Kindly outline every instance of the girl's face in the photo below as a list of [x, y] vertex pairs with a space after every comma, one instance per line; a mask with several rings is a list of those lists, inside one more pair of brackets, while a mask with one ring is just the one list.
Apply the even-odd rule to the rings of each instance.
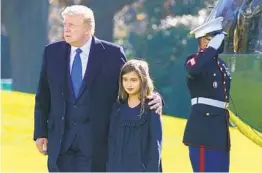
[[124, 74], [122, 77], [122, 84], [125, 91], [129, 96], [139, 95], [141, 87], [141, 81], [139, 77], [136, 72], [131, 72]]

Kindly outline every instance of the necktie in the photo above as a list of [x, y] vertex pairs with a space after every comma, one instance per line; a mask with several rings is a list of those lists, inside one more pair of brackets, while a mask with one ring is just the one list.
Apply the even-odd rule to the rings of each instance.
[[82, 64], [80, 55], [82, 51], [79, 47], [77, 50], [76, 48], [76, 53], [74, 59], [71, 72], [71, 78], [73, 86], [73, 88], [75, 96], [76, 98], [78, 95], [78, 93], [81, 86], [82, 80]]

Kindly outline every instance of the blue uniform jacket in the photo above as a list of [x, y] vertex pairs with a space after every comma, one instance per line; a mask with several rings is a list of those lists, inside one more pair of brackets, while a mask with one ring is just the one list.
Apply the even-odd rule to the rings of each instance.
[[[201, 97], [215, 100], [223, 102], [229, 102], [229, 95], [231, 78], [230, 73], [224, 61], [220, 58], [218, 56], [217, 50], [210, 47], [201, 50], [197, 53], [190, 56], [186, 59], [185, 66], [187, 73], [187, 84], [191, 97], [191, 99], [195, 98], [196, 100]], [[227, 109], [225, 109], [205, 104], [199, 103], [191, 106], [191, 112], [186, 125], [184, 133], [183, 142], [187, 145], [203, 146], [218, 149], [229, 150], [230, 146], [229, 128], [228, 127], [229, 115]]]

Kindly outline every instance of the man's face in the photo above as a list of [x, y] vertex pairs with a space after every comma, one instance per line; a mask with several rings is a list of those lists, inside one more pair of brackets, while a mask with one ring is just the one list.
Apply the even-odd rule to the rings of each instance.
[[64, 17], [64, 23], [63, 21], [64, 27], [64, 38], [66, 42], [73, 46], [80, 47], [88, 40], [85, 39], [89, 38], [90, 32], [89, 26], [84, 21], [84, 17], [80, 15], [68, 15]]
[[207, 46], [209, 42], [212, 38], [211, 36], [205, 36], [199, 39], [199, 45], [200, 49], [208, 48], [207, 47]]

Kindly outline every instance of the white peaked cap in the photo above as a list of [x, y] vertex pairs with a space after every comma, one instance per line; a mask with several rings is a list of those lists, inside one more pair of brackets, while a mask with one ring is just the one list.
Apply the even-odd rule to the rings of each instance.
[[208, 34], [209, 33], [210, 33], [224, 29], [223, 28], [222, 21], [223, 23], [223, 17], [217, 17], [219, 18], [215, 18], [205, 23], [191, 31], [190, 34], [195, 34], [195, 38], [199, 38], [204, 36]]

